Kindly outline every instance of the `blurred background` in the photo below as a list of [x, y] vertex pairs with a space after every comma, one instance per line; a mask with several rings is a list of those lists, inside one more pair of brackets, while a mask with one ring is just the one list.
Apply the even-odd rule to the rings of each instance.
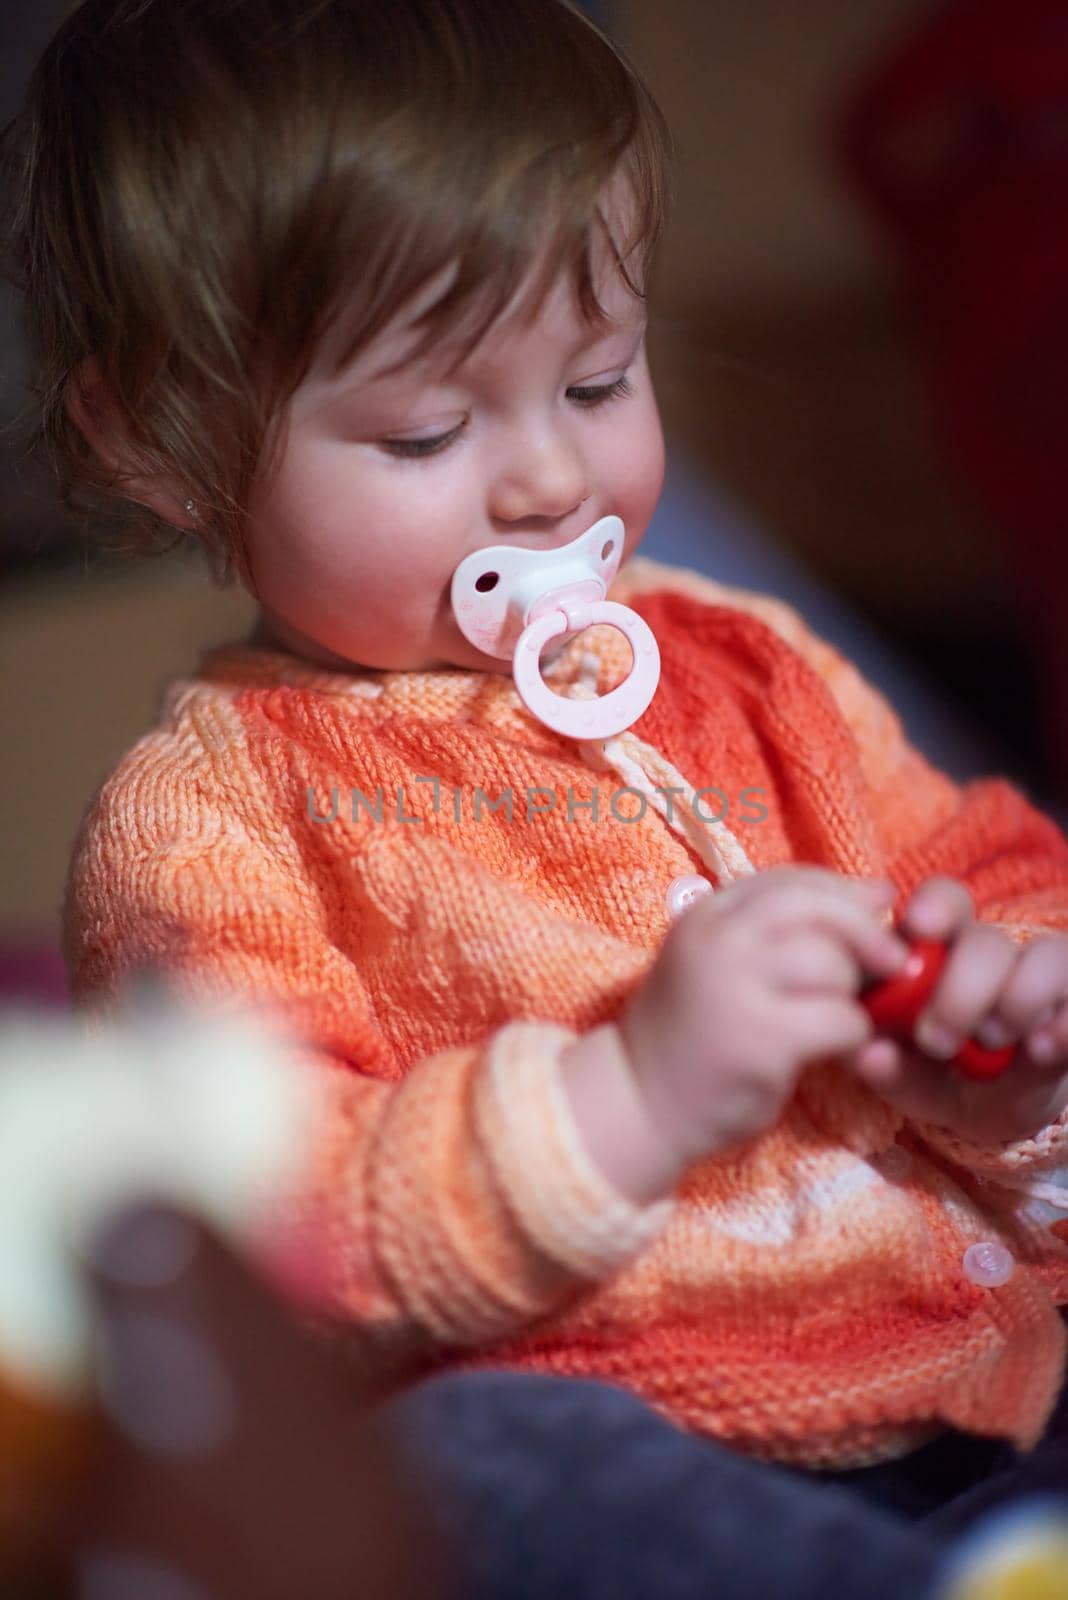
[[[809, 0], [789, 6], [762, 0], [607, 0], [586, 7], [627, 49], [663, 106], [678, 145], [677, 205], [655, 284], [658, 316], [650, 351], [669, 445], [669, 482], [642, 552], [788, 599], [892, 698], [913, 741], [957, 780], [1002, 771], [1068, 824], [1068, 655], [1060, 628], [1062, 479], [1068, 478], [1062, 363], [1068, 344], [1068, 0]], [[164, 681], [193, 667], [204, 649], [249, 631], [253, 605], [241, 591], [214, 589], [199, 558], [186, 553], [141, 562], [101, 556], [60, 508], [46, 470], [21, 459], [9, 440], [0, 457], [0, 735], [7, 774], [0, 810], [0, 991], [66, 1002], [57, 935], [67, 859], [83, 809], [122, 753], [153, 723]], [[17, 110], [31, 67], [70, 0], [4, 0], [0, 29], [0, 119]], [[10, 422], [27, 398], [12, 291], [0, 300], [0, 422]]]

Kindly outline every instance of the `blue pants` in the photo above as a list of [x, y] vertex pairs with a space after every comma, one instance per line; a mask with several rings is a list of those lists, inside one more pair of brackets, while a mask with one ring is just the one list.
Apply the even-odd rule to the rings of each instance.
[[461, 1600], [547, 1600], [563, 1593], [579, 1600], [751, 1600], [937, 1600], [944, 1587], [946, 1556], [971, 1523], [989, 1509], [1029, 1495], [1061, 1496], [1068, 1516], [1068, 1390], [1039, 1447], [1024, 1457], [1008, 1445], [952, 1431], [896, 1462], [831, 1475], [762, 1463], [680, 1430], [622, 1388], [590, 1380], [486, 1370], [432, 1377], [383, 1405], [379, 1414], [453, 1550]]

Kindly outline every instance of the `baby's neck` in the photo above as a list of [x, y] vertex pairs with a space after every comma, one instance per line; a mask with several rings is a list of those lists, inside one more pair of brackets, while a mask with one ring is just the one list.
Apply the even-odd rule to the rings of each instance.
[[363, 670], [360, 665], [333, 653], [284, 623], [270, 618], [261, 610], [258, 614], [253, 629], [246, 642], [250, 646], [288, 652], [313, 665], [340, 672], [351, 672]]

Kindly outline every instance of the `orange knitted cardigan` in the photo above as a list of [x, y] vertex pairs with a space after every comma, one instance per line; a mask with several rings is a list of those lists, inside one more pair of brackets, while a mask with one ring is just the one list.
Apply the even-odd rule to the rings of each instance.
[[[159, 726], [139, 741], [95, 795], [82, 820], [68, 879], [63, 931], [75, 1002], [90, 1016], [112, 1010], [124, 975], [144, 962], [162, 965], [190, 999], [262, 1001], [299, 1035], [322, 1092], [323, 1120], [293, 1207], [330, 1242], [338, 1272], [337, 1308], [370, 1392], [386, 1393], [435, 1368], [491, 1365], [601, 1378], [628, 1387], [677, 1423], [760, 1458], [825, 1468], [858, 1466], [903, 1453], [947, 1425], [1033, 1447], [1064, 1381], [1068, 1288], [1068, 1192], [1055, 1181], [1068, 1158], [1068, 1114], [1028, 1140], [986, 1148], [901, 1116], [831, 1058], [807, 1065], [777, 1125], [742, 1146], [692, 1164], [668, 1201], [635, 1207], [609, 1187], [583, 1147], [557, 1076], [560, 1051], [578, 1035], [614, 1017], [649, 970], [670, 923], [664, 892], [676, 876], [702, 872], [715, 886], [785, 861], [894, 880], [900, 911], [915, 885], [938, 872], [965, 882], [981, 916], [1023, 942], [1042, 930], [1068, 930], [1068, 843], [1004, 778], [955, 785], [911, 747], [889, 703], [784, 603], [637, 557], [618, 574], [610, 596], [634, 607], [654, 630], [663, 657], [659, 690], [638, 724], [610, 742], [584, 745], [545, 728], [523, 708], [507, 671], [323, 672], [284, 652], [234, 644], [205, 655], [197, 676], [168, 686]], [[578, 698], [612, 688], [631, 661], [623, 635], [602, 625], [570, 640], [555, 661], [555, 688]], [[1002, 1287], [980, 1287], [961, 1268], [968, 1245], [990, 1239], [1009, 1247], [1017, 1265]]]

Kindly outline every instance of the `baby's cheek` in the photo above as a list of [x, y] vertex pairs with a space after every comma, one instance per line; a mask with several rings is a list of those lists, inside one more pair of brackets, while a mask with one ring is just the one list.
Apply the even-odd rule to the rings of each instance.
[[654, 511], [662, 489], [665, 471], [665, 447], [656, 407], [650, 404], [644, 408], [640, 423], [618, 453], [616, 468], [617, 491], [627, 501], [629, 516], [624, 517], [630, 534], [632, 524], [643, 530]]

